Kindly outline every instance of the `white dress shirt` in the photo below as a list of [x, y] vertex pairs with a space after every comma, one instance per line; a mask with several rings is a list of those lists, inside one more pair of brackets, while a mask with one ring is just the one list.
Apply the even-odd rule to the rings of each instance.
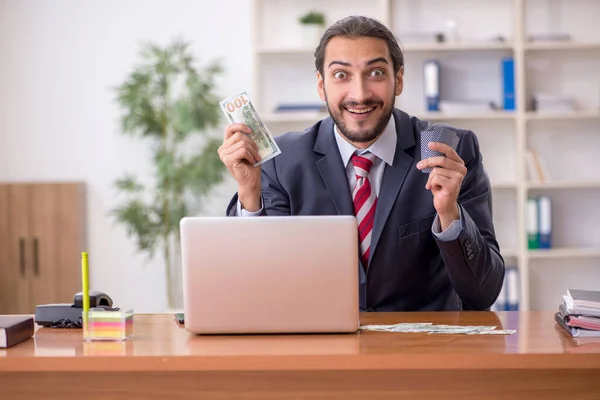
[[[394, 159], [397, 141], [397, 136], [395, 122], [395, 118], [391, 117], [384, 131], [377, 140], [366, 149], [358, 149], [350, 143], [344, 139], [338, 131], [337, 126], [334, 125], [334, 136], [345, 168], [351, 194], [353, 192], [356, 181], [356, 177], [353, 164], [350, 160], [354, 153], [361, 154], [369, 151], [377, 157], [374, 161], [369, 174], [369, 180], [373, 189], [378, 197], [380, 191], [382, 179], [386, 164], [391, 166]], [[462, 218], [459, 207], [459, 220], [454, 220], [445, 231], [440, 232], [441, 228], [438, 215], [435, 217], [432, 228], [432, 232], [441, 240], [454, 240], [458, 237], [462, 230]], [[253, 212], [242, 209], [240, 201], [237, 202], [237, 214], [241, 216], [257, 216], [261, 214], [263, 205], [261, 200], [261, 210]]]

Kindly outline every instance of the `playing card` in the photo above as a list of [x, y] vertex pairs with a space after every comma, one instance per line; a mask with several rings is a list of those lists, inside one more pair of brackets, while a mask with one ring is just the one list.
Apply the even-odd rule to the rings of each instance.
[[[420, 136], [421, 144], [421, 160], [438, 156], [446, 156], [443, 153], [429, 149], [428, 144], [430, 142], [438, 142], [446, 144], [456, 150], [458, 145], [459, 139], [455, 132], [445, 127], [439, 125], [435, 125], [432, 130], [426, 131], [422, 131]], [[428, 168], [421, 170], [424, 173], [430, 173], [433, 168]]]

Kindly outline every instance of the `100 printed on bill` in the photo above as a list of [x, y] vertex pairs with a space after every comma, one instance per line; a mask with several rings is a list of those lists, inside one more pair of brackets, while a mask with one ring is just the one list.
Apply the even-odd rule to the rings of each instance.
[[281, 150], [275, 141], [272, 135], [260, 118], [246, 92], [242, 93], [234, 97], [223, 100], [219, 103], [222, 110], [230, 123], [242, 123], [248, 126], [252, 131], [250, 138], [255, 142], [258, 147], [258, 151], [261, 158], [254, 166], [256, 167], [280, 154]]

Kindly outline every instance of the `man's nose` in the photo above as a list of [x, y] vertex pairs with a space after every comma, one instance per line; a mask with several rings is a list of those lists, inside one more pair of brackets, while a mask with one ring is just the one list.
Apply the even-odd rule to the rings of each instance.
[[362, 103], [371, 98], [372, 94], [366, 82], [362, 79], [354, 79], [352, 83], [351, 89], [349, 95], [352, 100], [357, 102]]

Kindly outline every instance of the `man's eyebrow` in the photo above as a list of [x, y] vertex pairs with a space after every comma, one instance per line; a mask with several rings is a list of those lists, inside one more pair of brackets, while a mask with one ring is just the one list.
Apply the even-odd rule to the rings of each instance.
[[[378, 57], [367, 61], [366, 65], [370, 65], [379, 62], [383, 62], [387, 64], [389, 64], [387, 59], [384, 57]], [[328, 67], [332, 67], [331, 66], [336, 64], [348, 67], [350, 67], [352, 64], [348, 62], [336, 60], [334, 60], [329, 63]]]
[[388, 62], [386, 58], [382, 57], [377, 57], [367, 62], [366, 65], [370, 65], [379, 62], [383, 62], [387, 64], [388, 64]]
[[330, 62], [329, 67], [330, 67], [335, 64], [338, 64], [344, 66], [350, 67], [351, 65], [351, 63], [347, 62], [334, 60]]

